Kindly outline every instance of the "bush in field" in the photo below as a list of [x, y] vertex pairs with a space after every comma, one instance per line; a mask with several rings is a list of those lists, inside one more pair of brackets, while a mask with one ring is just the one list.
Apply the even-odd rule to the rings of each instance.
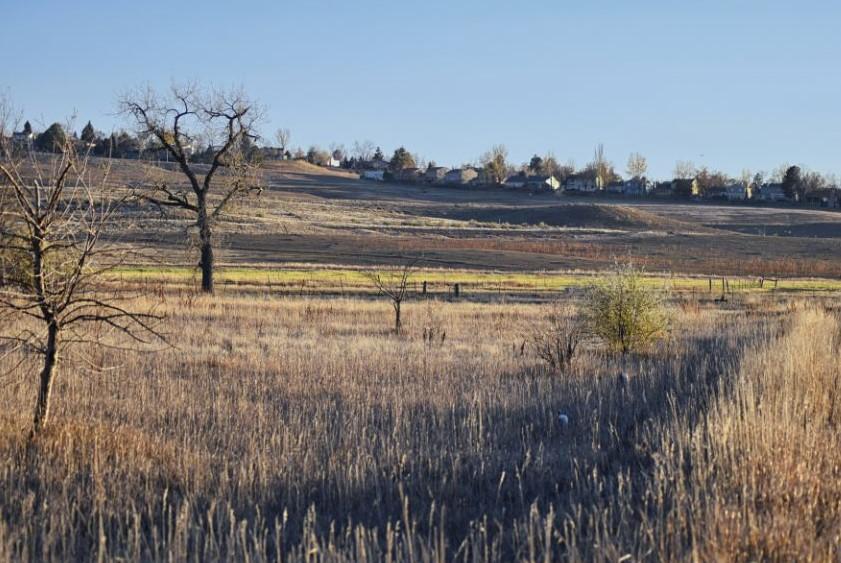
[[589, 293], [587, 313], [589, 327], [592, 333], [604, 340], [611, 347], [625, 353], [646, 348], [667, 331], [667, 318], [660, 298], [654, 290], [645, 286], [642, 273], [631, 264], [617, 264], [613, 272], [603, 281], [592, 288]]
[[569, 304], [565, 305], [555, 304], [550, 310], [546, 324], [535, 329], [532, 334], [531, 342], [536, 355], [553, 372], [562, 373], [568, 369], [575, 355], [583, 335], [582, 327], [575, 307]]

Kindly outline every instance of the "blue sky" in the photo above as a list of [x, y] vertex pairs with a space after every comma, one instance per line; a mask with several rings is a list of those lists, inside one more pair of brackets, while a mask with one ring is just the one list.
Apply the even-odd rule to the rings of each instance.
[[737, 175], [744, 168], [769, 171], [790, 161], [824, 172], [841, 172], [841, 72], [841, 3], [825, 1], [537, 1], [433, 1], [175, 2], [3, 1], [0, 84], [34, 123], [48, 124], [73, 114], [107, 131], [124, 123], [114, 113], [118, 93], [145, 83], [165, 89], [173, 81], [195, 80], [222, 86], [240, 85], [267, 107], [265, 135], [282, 126], [292, 130], [292, 145], [343, 143], [369, 139], [389, 151], [401, 144], [423, 157], [450, 166], [472, 161], [493, 144], [505, 144], [513, 161], [526, 161], [533, 153], [553, 152], [560, 160], [586, 164], [601, 141], [607, 156], [622, 171], [632, 150], [647, 156], [652, 176], [669, 176], [677, 160], [688, 160]]

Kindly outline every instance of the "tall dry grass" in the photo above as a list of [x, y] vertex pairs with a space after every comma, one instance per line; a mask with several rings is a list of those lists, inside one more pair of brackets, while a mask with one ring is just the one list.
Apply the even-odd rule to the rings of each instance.
[[[834, 317], [812, 310], [791, 313], [785, 303], [765, 302], [737, 311], [706, 303], [677, 312], [670, 339], [646, 355], [623, 359], [588, 342], [562, 377], [547, 368], [527, 344], [535, 326], [548, 322], [549, 307], [537, 304], [409, 302], [402, 337], [391, 335], [389, 304], [377, 301], [224, 294], [212, 299], [167, 292], [164, 303], [175, 348], [152, 354], [102, 352], [102, 364], [114, 368], [87, 374], [67, 363], [57, 384], [54, 425], [32, 445], [24, 439], [34, 393], [17, 372], [0, 397], [0, 559], [251, 560], [501, 560], [738, 559], [836, 559], [840, 520], [837, 451], [838, 323]], [[632, 376], [626, 385], [617, 376], [623, 369]], [[558, 412], [568, 415], [569, 425], [559, 424]]]

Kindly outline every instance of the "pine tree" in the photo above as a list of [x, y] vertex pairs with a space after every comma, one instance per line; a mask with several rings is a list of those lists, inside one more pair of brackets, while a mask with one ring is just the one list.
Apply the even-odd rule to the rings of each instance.
[[88, 122], [81, 132], [81, 139], [84, 143], [89, 144], [96, 142], [96, 135], [93, 127], [90, 121]]

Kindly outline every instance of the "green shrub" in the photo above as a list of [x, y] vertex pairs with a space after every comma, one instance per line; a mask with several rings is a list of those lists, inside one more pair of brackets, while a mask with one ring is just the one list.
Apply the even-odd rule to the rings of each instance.
[[648, 347], [667, 331], [668, 321], [659, 294], [652, 288], [646, 286], [642, 273], [631, 264], [617, 264], [613, 272], [600, 283], [591, 288], [588, 296], [587, 318], [590, 331], [604, 341], [611, 347], [624, 353], [641, 350]]

